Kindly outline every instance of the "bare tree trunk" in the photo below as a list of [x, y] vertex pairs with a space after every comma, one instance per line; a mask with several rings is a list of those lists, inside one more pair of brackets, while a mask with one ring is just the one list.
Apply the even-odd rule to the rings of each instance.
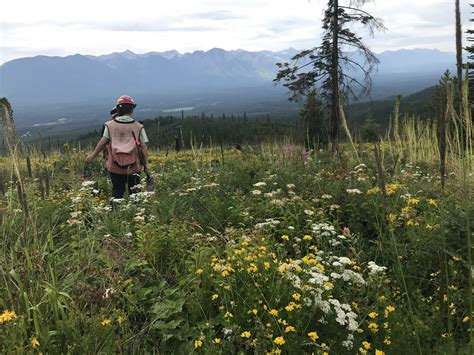
[[333, 0], [333, 38], [332, 42], [331, 65], [331, 121], [330, 125], [332, 150], [333, 154], [337, 152], [338, 139], [339, 127], [339, 97], [338, 64], [339, 60], [338, 51], [338, 13], [339, 11], [338, 0]]
[[455, 0], [455, 16], [456, 20], [455, 24], [456, 30], [456, 52], [457, 70], [458, 88], [459, 98], [462, 91], [462, 33], [461, 22], [460, 7], [459, 0]]

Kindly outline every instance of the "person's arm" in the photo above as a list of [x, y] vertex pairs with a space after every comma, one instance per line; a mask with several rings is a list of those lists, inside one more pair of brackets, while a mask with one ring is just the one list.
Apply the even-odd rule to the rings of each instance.
[[86, 162], [89, 162], [93, 160], [106, 146], [109, 141], [109, 139], [105, 137], [102, 137], [97, 144], [93, 152], [86, 157]]
[[147, 145], [145, 143], [141, 143], [140, 145], [143, 158], [144, 162], [144, 166], [146, 167], [146, 170], [148, 170], [148, 156]]

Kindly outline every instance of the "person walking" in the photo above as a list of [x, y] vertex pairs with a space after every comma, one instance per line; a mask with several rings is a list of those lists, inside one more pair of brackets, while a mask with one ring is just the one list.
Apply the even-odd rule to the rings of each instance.
[[146, 145], [149, 141], [143, 125], [133, 119], [133, 112], [136, 106], [133, 98], [127, 95], [123, 95], [118, 98], [114, 117], [105, 123], [103, 133], [93, 152], [86, 156], [86, 162], [90, 162], [102, 151], [104, 151], [104, 156], [105, 166], [110, 176], [112, 183], [112, 196], [115, 198], [123, 198], [127, 186], [129, 194], [132, 194], [140, 182], [140, 172], [143, 167], [148, 176], [148, 154]]

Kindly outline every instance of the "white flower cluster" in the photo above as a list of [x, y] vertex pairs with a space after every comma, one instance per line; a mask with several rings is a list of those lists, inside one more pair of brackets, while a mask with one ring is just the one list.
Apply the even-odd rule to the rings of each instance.
[[149, 197], [153, 196], [154, 194], [154, 192], [145, 191], [143, 192], [137, 192], [133, 194], [130, 195], [129, 198], [132, 202], [137, 203], [141, 202], [145, 203], [148, 202]]
[[277, 190], [266, 193], [264, 193], [264, 197], [268, 198], [272, 198], [281, 193], [281, 189], [277, 189]]
[[269, 218], [264, 220], [266, 221], [255, 224], [254, 228], [257, 229], [262, 229], [266, 227], [274, 227], [279, 224], [280, 224], [280, 221], [272, 218]]
[[[367, 285], [372, 279], [364, 279], [363, 271], [354, 267], [355, 263], [347, 256], [338, 256], [324, 250], [317, 250], [297, 260], [290, 260], [280, 265], [278, 271], [285, 278], [291, 282], [292, 286], [302, 294], [302, 306], [307, 308], [314, 312], [319, 309], [324, 315], [317, 321], [322, 324], [326, 324], [331, 320], [342, 326], [347, 336], [342, 345], [349, 350], [353, 348], [354, 333], [358, 327], [358, 316], [353, 310], [349, 300], [345, 297], [344, 302], [338, 297], [341, 295], [348, 296], [348, 286], [356, 290]], [[340, 239], [341, 243], [350, 241], [346, 237], [337, 233], [335, 227], [327, 223], [318, 223], [311, 226], [313, 236], [322, 237], [326, 240]], [[371, 261], [368, 265], [369, 274], [383, 272], [386, 268], [378, 265]], [[297, 242], [302, 240], [299, 238], [292, 238]]]
[[358, 189], [346, 189], [346, 192], [350, 195], [359, 195], [363, 193]]
[[386, 267], [377, 265], [375, 262], [371, 261], [369, 261], [367, 266], [369, 270], [370, 274], [374, 274], [383, 273], [385, 272], [387, 268]]
[[335, 236], [337, 234], [335, 230], [334, 226], [331, 225], [327, 223], [320, 223], [318, 224], [313, 224], [312, 223], [311, 228], [313, 232], [316, 236], [327, 237]]

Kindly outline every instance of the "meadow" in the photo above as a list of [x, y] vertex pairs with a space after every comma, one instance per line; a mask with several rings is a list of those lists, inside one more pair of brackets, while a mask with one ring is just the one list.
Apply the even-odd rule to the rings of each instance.
[[473, 211], [473, 176], [470, 115], [466, 109], [465, 116], [453, 116], [452, 134], [448, 135], [446, 177], [441, 184], [436, 123], [406, 118], [373, 144], [351, 140], [343, 144], [337, 157], [328, 151], [308, 150], [288, 139], [246, 146], [241, 150], [208, 147], [178, 152], [152, 151], [149, 162], [156, 182], [156, 192], [141, 191], [125, 199], [110, 201], [110, 183], [99, 160], [85, 165], [85, 150], [65, 145], [61, 152], [44, 153], [16, 145], [9, 156], [0, 158], [1, 197], [0, 300], [0, 353], [102, 354], [119, 353], [156, 354], [222, 354], [239, 353], [276, 354], [402, 354], [470, 353], [472, 321], [471, 246]]

